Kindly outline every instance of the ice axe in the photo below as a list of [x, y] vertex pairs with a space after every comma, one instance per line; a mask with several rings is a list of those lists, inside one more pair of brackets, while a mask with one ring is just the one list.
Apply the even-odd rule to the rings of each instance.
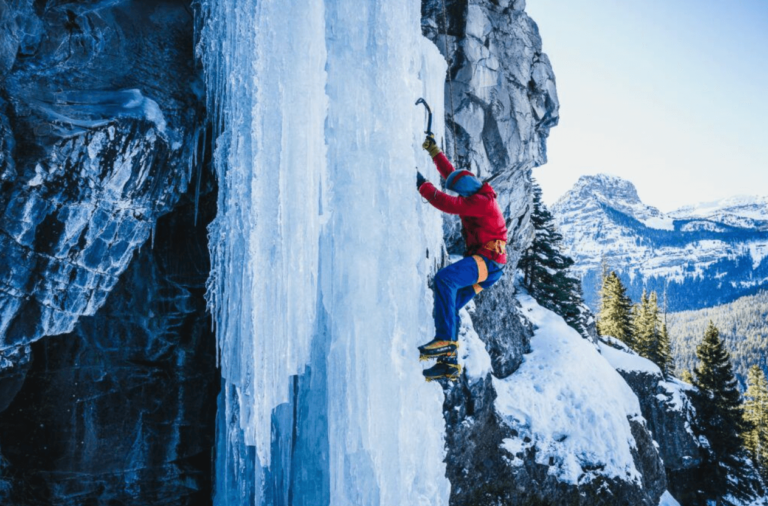
[[423, 98], [419, 98], [416, 102], [415, 105], [423, 104], [426, 109], [428, 116], [427, 128], [425, 132], [428, 136], [435, 137], [431, 130], [432, 124], [432, 113], [431, 109], [428, 104]]

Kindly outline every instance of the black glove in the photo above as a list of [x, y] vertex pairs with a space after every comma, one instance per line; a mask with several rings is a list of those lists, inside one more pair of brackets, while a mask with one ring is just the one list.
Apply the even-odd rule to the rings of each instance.
[[422, 175], [418, 170], [417, 173], [417, 189], [421, 187], [421, 185], [422, 185], [428, 181], [422, 176]]

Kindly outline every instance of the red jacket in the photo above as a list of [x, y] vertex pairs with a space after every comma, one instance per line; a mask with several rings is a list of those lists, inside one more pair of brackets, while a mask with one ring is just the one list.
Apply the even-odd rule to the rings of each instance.
[[[506, 263], [506, 248], [495, 241], [507, 241], [507, 229], [501, 210], [496, 200], [496, 194], [490, 185], [485, 182], [478, 192], [468, 197], [454, 197], [440, 191], [430, 182], [426, 182], [419, 187], [419, 193], [425, 198], [436, 208], [446, 213], [459, 215], [462, 222], [468, 255], [478, 254], [502, 264]], [[442, 176], [446, 178], [455, 170], [443, 153], [439, 153], [433, 160]]]

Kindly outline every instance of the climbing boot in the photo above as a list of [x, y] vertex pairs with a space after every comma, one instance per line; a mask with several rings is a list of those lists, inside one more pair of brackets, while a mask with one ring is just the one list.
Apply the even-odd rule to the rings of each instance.
[[427, 360], [443, 356], [446, 357], [456, 357], [456, 353], [458, 346], [458, 341], [451, 341], [434, 339], [426, 344], [418, 347], [420, 354], [420, 360]]
[[447, 379], [451, 381], [457, 381], [462, 371], [462, 366], [458, 364], [455, 356], [449, 358], [443, 357], [439, 358], [436, 364], [428, 369], [424, 370], [423, 373], [427, 382], [440, 379]]

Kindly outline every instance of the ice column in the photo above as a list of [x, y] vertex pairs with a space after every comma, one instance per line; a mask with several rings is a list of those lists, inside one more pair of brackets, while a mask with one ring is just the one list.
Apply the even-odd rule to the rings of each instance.
[[[212, 271], [208, 295], [216, 324], [225, 389], [220, 399], [217, 476], [235, 476], [231, 482], [217, 482], [217, 504], [274, 501], [281, 504], [305, 504], [302, 486], [287, 486], [291, 498], [278, 501], [258, 492], [267, 476], [282, 472], [274, 467], [301, 469], [301, 459], [286, 464], [292, 453], [283, 451], [280, 463], [270, 459], [270, 448], [282, 443], [270, 423], [280, 404], [288, 402], [292, 379], [323, 351], [313, 387], [322, 389], [316, 409], [296, 410], [297, 416], [322, 418], [328, 456], [323, 475], [328, 477], [332, 505], [446, 505], [449, 490], [443, 462], [442, 391], [438, 385], [424, 383], [415, 346], [432, 336], [431, 294], [425, 281], [440, 260], [442, 245], [441, 216], [420, 199], [415, 188], [415, 167], [435, 182], [438, 175], [421, 147], [424, 125], [423, 110], [413, 104], [422, 95], [437, 108], [434, 130], [441, 134], [445, 63], [436, 48], [420, 34], [420, 1], [361, 2], [357, 0], [297, 1], [209, 0], [202, 3], [204, 21], [198, 51], [204, 61], [209, 94], [218, 129], [215, 161], [220, 187], [218, 216], [211, 227]], [[313, 424], [310, 419], [293, 421], [295, 428]], [[254, 481], [244, 485], [242, 478], [250, 474]]]
[[321, 2], [296, 2], [224, 0], [205, 4], [208, 22], [202, 37], [211, 107], [220, 129], [214, 156], [220, 188], [217, 217], [209, 230], [213, 267], [209, 285], [209, 299], [216, 323], [222, 376], [238, 390], [240, 420], [247, 444], [255, 445], [260, 461], [269, 463], [270, 411], [287, 398], [289, 380], [308, 359], [314, 319], [319, 236], [323, 217], [321, 187], [325, 171], [325, 144], [323, 134], [326, 112], [325, 77], [324, 10]]
[[[366, 2], [340, 0], [326, 3], [329, 113], [327, 122], [328, 166], [333, 190], [328, 249], [333, 275], [324, 277], [323, 296], [331, 322], [332, 343], [328, 369], [331, 493], [333, 505], [388, 504], [447, 504], [442, 459], [441, 391], [424, 383], [414, 347], [432, 331], [422, 325], [432, 319], [425, 283], [425, 254], [428, 247], [421, 230], [441, 233], [440, 218], [425, 225], [419, 223], [422, 211], [435, 218], [415, 191], [415, 167], [428, 168], [432, 163], [420, 148], [424, 126], [422, 112], [413, 102], [425, 92], [419, 78], [425, 44], [420, 32], [420, 2], [405, 0]], [[441, 88], [445, 74], [443, 66], [432, 77]], [[443, 62], [430, 42], [432, 62]], [[442, 93], [429, 99], [441, 110]], [[432, 244], [432, 257], [441, 250]], [[432, 181], [437, 181], [430, 166]]]

